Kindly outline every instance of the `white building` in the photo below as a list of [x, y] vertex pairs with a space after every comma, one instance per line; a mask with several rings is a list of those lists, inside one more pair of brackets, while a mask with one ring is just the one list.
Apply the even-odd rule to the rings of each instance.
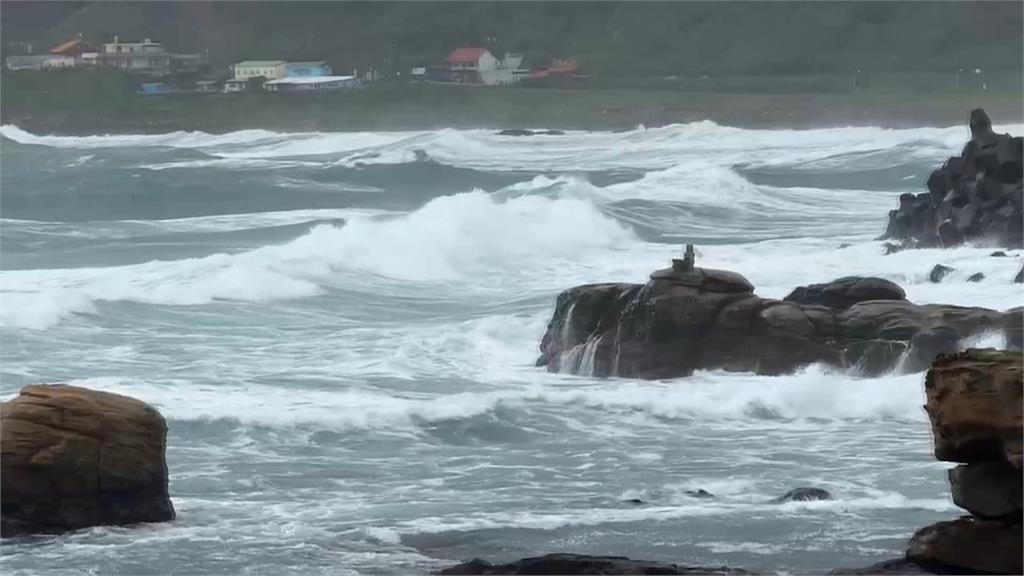
[[273, 80], [284, 78], [287, 74], [287, 63], [284, 61], [277, 60], [273, 61], [244, 61], [232, 65], [233, 80], [247, 80], [251, 78], [262, 77], [268, 80]]
[[290, 77], [267, 81], [263, 85], [266, 90], [275, 92], [296, 91], [329, 91], [356, 87], [359, 83], [358, 77], [352, 75], [347, 76], [312, 76]]
[[76, 61], [74, 57], [56, 54], [31, 54], [27, 55], [17, 55], [6, 57], [5, 64], [9, 70], [44, 70], [75, 67]]

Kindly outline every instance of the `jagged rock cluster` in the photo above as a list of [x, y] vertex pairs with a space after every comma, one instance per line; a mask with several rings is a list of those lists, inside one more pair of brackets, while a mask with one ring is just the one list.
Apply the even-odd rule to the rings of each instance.
[[1003, 312], [982, 308], [932, 304], [919, 306], [906, 300], [902, 288], [881, 278], [847, 277], [825, 284], [798, 287], [782, 301], [755, 296], [752, 284], [735, 272], [687, 267], [676, 261], [673, 268], [654, 272], [646, 284], [598, 284], [575, 287], [562, 293], [541, 344], [539, 363], [550, 371], [601, 376], [660, 378], [686, 376], [699, 369], [721, 369], [769, 374], [789, 373], [816, 362], [855, 368], [868, 375], [880, 374], [899, 366], [909, 371], [926, 370], [938, 353], [958, 351], [962, 339], [992, 331], [1005, 333], [1010, 346], [1020, 347], [1024, 308]]
[[166, 521], [176, 516], [168, 494], [168, 476], [165, 458], [166, 424], [164, 418], [148, 404], [125, 396], [64, 385], [35, 385], [25, 387], [17, 397], [0, 405], [0, 477], [0, 535], [7, 537], [30, 533], [57, 533], [91, 526]]
[[900, 195], [898, 209], [890, 211], [887, 230], [881, 238], [900, 241], [890, 246], [890, 251], [907, 248], [956, 246], [966, 241], [980, 240], [1011, 248], [1024, 247], [1024, 138], [994, 133], [988, 115], [981, 109], [974, 109], [970, 116], [971, 138], [959, 157], [952, 157], [931, 174], [927, 182], [928, 193]]

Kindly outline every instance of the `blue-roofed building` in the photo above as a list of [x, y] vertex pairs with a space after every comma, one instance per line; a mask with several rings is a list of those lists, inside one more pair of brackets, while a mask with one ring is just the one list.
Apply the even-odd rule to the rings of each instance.
[[286, 64], [286, 72], [285, 76], [290, 78], [295, 77], [320, 77], [332, 75], [332, 69], [325, 61], [308, 61], [306, 62], [290, 62]]
[[170, 85], [160, 82], [152, 82], [148, 83], [143, 83], [137, 92], [142, 95], [154, 95], [171, 93], [173, 89]]

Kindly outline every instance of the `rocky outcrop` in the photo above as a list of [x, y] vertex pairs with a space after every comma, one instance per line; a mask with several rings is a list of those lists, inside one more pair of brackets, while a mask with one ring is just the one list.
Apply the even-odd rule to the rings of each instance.
[[890, 281], [884, 279], [871, 277], [844, 277], [825, 284], [813, 284], [795, 289], [782, 300], [788, 302], [793, 302], [803, 305], [818, 305], [836, 309], [845, 310], [858, 303], [875, 300], [893, 300], [900, 301], [905, 300], [905, 292], [901, 287]]
[[947, 275], [955, 270], [954, 268], [945, 266], [937, 263], [932, 269], [929, 275], [930, 282], [935, 283], [940, 283]]
[[1019, 352], [971, 349], [961, 353], [940, 356], [929, 371], [925, 383], [927, 401], [925, 408], [931, 421], [936, 457], [940, 460], [962, 463], [948, 472], [954, 502], [970, 512], [971, 516], [926, 526], [912, 536], [905, 558], [920, 565], [941, 566], [958, 573], [1024, 574], [1021, 495], [1024, 490], [1022, 470], [1022, 398], [1024, 394], [1024, 360]]
[[1021, 176], [1024, 165], [1024, 138], [993, 133], [990, 120], [982, 109], [974, 109], [970, 116], [971, 138], [960, 156], [950, 158], [943, 166], [932, 173], [927, 181], [928, 192], [900, 195], [898, 208], [890, 212], [887, 230], [881, 238], [900, 241], [899, 248], [949, 247], [976, 240], [991, 242], [1004, 247], [1019, 248], [1024, 245], [1024, 181]]
[[773, 500], [773, 503], [781, 503], [793, 501], [811, 501], [832, 500], [832, 495], [827, 491], [823, 489], [810, 487], [796, 488]]
[[750, 574], [743, 570], [724, 567], [690, 567], [667, 563], [635, 560], [624, 557], [610, 556], [596, 556], [561, 553], [556, 553], [537, 557], [527, 558], [503, 564], [493, 564], [481, 559], [476, 559], [441, 570], [436, 574], [465, 576], [474, 575], [667, 575], [741, 575]]
[[940, 356], [928, 372], [925, 380], [926, 402], [925, 409], [931, 421], [936, 459], [944, 461], [973, 464], [994, 461], [1007, 461], [1020, 470], [1022, 458], [1022, 357], [1020, 352], [972, 349], [962, 353]]
[[925, 370], [939, 353], [956, 351], [964, 338], [992, 331], [1010, 333], [1014, 325], [1005, 313], [987, 309], [933, 304], [919, 305], [906, 301], [901, 287], [882, 279], [850, 277], [823, 284], [797, 288], [783, 301], [755, 296], [753, 286], [742, 275], [727, 271], [684, 267], [677, 260], [671, 268], [653, 272], [646, 284], [595, 284], [576, 287], [561, 293], [543, 339], [537, 364], [551, 371], [601, 376], [660, 378], [686, 376], [699, 369], [720, 369], [771, 374], [789, 373], [816, 362], [857, 369], [868, 375], [885, 373], [898, 365], [909, 371]]
[[4, 537], [28, 533], [55, 533], [91, 526], [167, 521], [174, 518], [174, 510], [168, 495], [168, 478], [165, 457], [166, 424], [162, 416], [146, 403], [125, 396], [64, 385], [35, 385], [25, 387], [17, 397], [0, 405], [0, 475], [2, 482], [0, 489], [0, 524]]
[[543, 130], [517, 129], [505, 129], [496, 133], [496, 135], [503, 136], [524, 136], [547, 135], [565, 135], [564, 131], [551, 129]]

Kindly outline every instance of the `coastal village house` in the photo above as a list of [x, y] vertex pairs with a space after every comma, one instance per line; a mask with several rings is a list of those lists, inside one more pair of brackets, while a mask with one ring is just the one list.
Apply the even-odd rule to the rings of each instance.
[[26, 55], [15, 55], [7, 57], [5, 60], [6, 67], [10, 70], [43, 70], [50, 69], [71, 68], [75, 67], [76, 63], [74, 58], [57, 54], [28, 54]]
[[286, 67], [285, 76], [290, 78], [293, 77], [320, 77], [332, 75], [332, 69], [325, 61], [311, 61], [309, 62], [290, 62], [286, 63]]
[[356, 76], [302, 76], [288, 77], [264, 82], [264, 89], [275, 92], [302, 91], [324, 91], [337, 90], [357, 87], [360, 83]]
[[524, 57], [520, 54], [507, 53], [504, 59], [499, 61], [488, 49], [480, 47], [456, 48], [444, 61], [447, 73], [447, 79], [452, 82], [471, 84], [494, 85], [507, 85], [512, 84], [527, 77], [529, 71], [520, 68]]
[[499, 62], [488, 49], [480, 47], [457, 48], [445, 59], [444, 63], [448, 71], [449, 80], [453, 82], [475, 84], [483, 84], [485, 75], [489, 75], [498, 69]]
[[287, 72], [287, 65], [286, 61], [275, 60], [271, 61], [244, 61], [232, 65], [233, 80], [248, 80], [251, 78], [262, 77], [268, 80], [273, 80], [285, 77]]
[[[9, 56], [5, 61], [8, 69], [13, 70], [39, 70], [77, 67], [83, 65], [83, 57], [95, 56], [99, 50], [83, 40], [80, 35], [55, 47], [47, 54], [29, 54]], [[31, 53], [31, 44], [27, 48]]]

